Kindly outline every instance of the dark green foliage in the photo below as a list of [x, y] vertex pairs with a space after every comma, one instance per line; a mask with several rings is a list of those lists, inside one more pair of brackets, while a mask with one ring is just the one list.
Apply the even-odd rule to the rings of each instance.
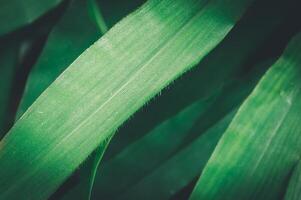
[[0, 138], [0, 194], [0, 199], [51, 199], [55, 200], [94, 199], [176, 199], [225, 199], [300, 200], [301, 176], [300, 163], [301, 143], [300, 88], [301, 46], [299, 0], [109, 0], [28, 0], [20, 1], [13, 0], [0, 2]]

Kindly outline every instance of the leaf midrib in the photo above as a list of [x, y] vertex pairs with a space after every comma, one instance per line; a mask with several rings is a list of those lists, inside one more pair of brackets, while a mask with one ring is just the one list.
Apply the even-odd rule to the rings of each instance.
[[[90, 118], [92, 118], [95, 114], [99, 112], [116, 96], [121, 92], [123, 91], [125, 87], [133, 81], [138, 75], [142, 73], [144, 69], [148, 66], [148, 64], [159, 56], [161, 52], [165, 50], [168, 46], [168, 44], [172, 43], [177, 37], [180, 34], [184, 31], [185, 31], [186, 26], [187, 26], [196, 18], [197, 18], [203, 14], [202, 10], [206, 8], [206, 6], [203, 7], [198, 11], [190, 18], [185, 22], [183, 26], [179, 28], [177, 32], [172, 37], [167, 39], [160, 47], [159, 45], [158, 51], [155, 51], [155, 54], [151, 55], [149, 59], [145, 60], [145, 61], [140, 68], [136, 71], [134, 73], [114, 94], [110, 97], [98, 108], [93, 112], [79, 124], [67, 135], [60, 140], [60, 142], [56, 144], [53, 148], [48, 151], [47, 154], [54, 152], [56, 149], [56, 147], [60, 146], [66, 140], [73, 135], [74, 131], [75, 132], [88, 122]], [[40, 166], [42, 166], [46, 163], [48, 158], [46, 157], [39, 163], [41, 163], [40, 165], [36, 167], [32, 170], [27, 175], [22, 177], [19, 181], [7, 190], [7, 193], [12, 190], [20, 184], [24, 182], [24, 181], [38, 170]], [[40, 160], [40, 158], [45, 154], [41, 154], [41, 155], [35, 158], [35, 160]], [[206, 2], [207, 5], [210, 0]], [[98, 81], [95, 85], [99, 84]]]

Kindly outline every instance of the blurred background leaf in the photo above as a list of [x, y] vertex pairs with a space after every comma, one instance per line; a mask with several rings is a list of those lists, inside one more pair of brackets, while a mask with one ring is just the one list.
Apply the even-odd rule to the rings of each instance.
[[47, 12], [52, 9], [63, 1], [64, 0], [45, 0], [41, 1], [37, 0], [27, 0], [21, 1], [15, 0], [12, 0], [8, 1], [1, 1], [0, 4], [0, 35], [6, 34], [11, 32], [15, 30], [16, 29], [29, 24], [33, 22]]

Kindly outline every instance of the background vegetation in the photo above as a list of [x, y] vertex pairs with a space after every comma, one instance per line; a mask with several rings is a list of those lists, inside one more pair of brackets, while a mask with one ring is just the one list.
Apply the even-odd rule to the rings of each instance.
[[301, 200], [301, 116], [301, 63], [300, 0], [109, 0], [25, 0], [0, 1], [0, 199], [60, 199], [64, 200], [83, 199], [206, 199], [263, 199]]

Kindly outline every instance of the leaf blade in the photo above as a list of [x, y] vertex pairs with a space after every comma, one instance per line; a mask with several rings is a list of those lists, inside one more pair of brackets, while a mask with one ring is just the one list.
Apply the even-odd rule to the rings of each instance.
[[284, 200], [300, 200], [301, 196], [301, 167], [300, 160], [294, 169], [287, 188]]
[[[300, 72], [299, 65], [301, 61], [298, 57], [298, 51], [301, 47], [300, 33], [290, 44], [284, 54], [273, 66], [267, 73], [241, 107], [234, 119], [217, 146], [197, 184], [192, 194], [191, 199], [205, 198], [214, 199], [226, 199], [239, 198], [246, 199], [250, 198], [263, 199], [274, 199], [280, 196], [281, 190], [291, 166], [296, 162], [296, 154], [301, 151], [298, 147], [298, 134], [292, 134], [293, 130], [297, 131], [301, 128], [298, 123], [298, 118], [296, 112], [299, 109], [297, 101], [300, 97]], [[250, 116], [257, 116], [257, 118], [250, 118]], [[269, 190], [265, 189], [268, 185]], [[290, 133], [289, 137], [285, 136]], [[258, 120], [259, 115], [261, 120]]]
[[[213, 0], [204, 11], [199, 12], [200, 1], [193, 1], [171, 0], [159, 1], [153, 0], [118, 25], [86, 51], [45, 91], [21, 118], [11, 130], [8, 136], [1, 141], [0, 162], [0, 174], [1, 180], [9, 180], [15, 184], [1, 183], [1, 197], [12, 198], [19, 197], [21, 190], [23, 195], [32, 195], [32, 199], [46, 198], [97, 146], [101, 142], [109, 139], [111, 135], [128, 117], [169, 83], [193, 66], [221, 41], [234, 25], [249, 5], [252, 0], [236, 1], [237, 4], [230, 5], [228, 0]], [[146, 15], [146, 21], [150, 20], [144, 12], [149, 11], [157, 16], [164, 16], [164, 21], [154, 17], [155, 22], [146, 24], [142, 17]], [[160, 75], [156, 73], [162, 66], [168, 66]], [[129, 52], [139, 58], [140, 59], [129, 59]], [[157, 28], [150, 32], [147, 25], [153, 25]], [[40, 191], [35, 194], [31, 193], [32, 187]], [[207, 25], [208, 29], [206, 31], [198, 27]], [[120, 33], [124, 29], [129, 30], [121, 36]], [[144, 41], [135, 40], [143, 35]], [[207, 37], [212, 37], [210, 42], [206, 41]], [[139, 99], [129, 98], [133, 96], [140, 97]], [[10, 159], [13, 152], [15, 160]], [[152, 39], [153, 43], [149, 43], [147, 39]], [[188, 45], [183, 39], [192, 43]], [[120, 55], [116, 61], [115, 54]], [[54, 108], [59, 111], [53, 112]], [[47, 143], [44, 142], [47, 136]], [[133, 50], [129, 51], [130, 46]]]

